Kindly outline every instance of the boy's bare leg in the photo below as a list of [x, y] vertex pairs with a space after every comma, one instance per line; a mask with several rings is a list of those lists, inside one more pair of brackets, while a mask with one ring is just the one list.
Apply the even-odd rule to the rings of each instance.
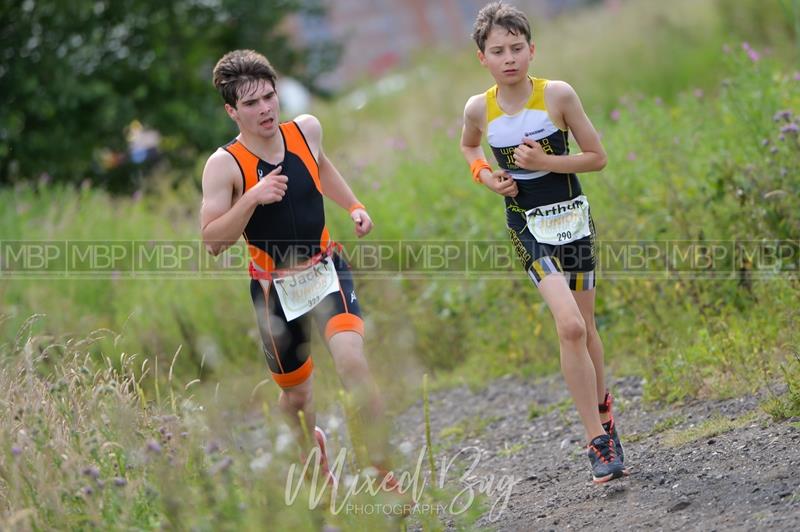
[[[593, 364], [596, 376], [597, 404], [602, 404], [605, 398], [605, 394], [606, 388], [604, 376], [604, 348], [600, 337], [596, 327], [594, 310], [595, 306], [596, 291], [594, 288], [590, 290], [573, 292], [573, 296], [577, 304], [586, 326], [586, 331], [587, 337], [586, 341], [588, 352]], [[610, 412], [600, 413], [600, 419], [602, 423], [608, 422], [610, 418]]]
[[344, 387], [353, 397], [360, 419], [360, 427], [364, 431], [362, 435], [367, 445], [370, 460], [377, 465], [383, 465], [388, 458], [388, 426], [384, 413], [384, 403], [372, 376], [364, 352], [364, 345], [363, 338], [357, 333], [350, 331], [343, 331], [332, 336], [329, 341], [329, 347], [337, 372]]
[[[279, 397], [279, 406], [295, 436], [297, 442], [305, 442], [301, 447], [310, 448], [315, 444], [314, 441], [315, 421], [316, 417], [313, 402], [313, 373], [306, 381], [296, 386], [288, 387], [282, 389]], [[303, 411], [306, 427], [305, 432], [301, 424], [299, 415], [299, 411]], [[311, 442], [306, 442], [306, 433], [311, 438]]]
[[594, 365], [587, 348], [587, 331], [584, 319], [572, 294], [565, 277], [559, 273], [546, 276], [539, 284], [539, 289], [555, 320], [560, 344], [561, 366], [564, 377], [585, 429], [587, 440], [590, 441], [596, 437], [605, 433], [599, 417], [597, 395], [597, 377]]

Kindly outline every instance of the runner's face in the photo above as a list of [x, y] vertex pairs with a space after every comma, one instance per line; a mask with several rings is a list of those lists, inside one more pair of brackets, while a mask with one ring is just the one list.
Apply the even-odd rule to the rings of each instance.
[[280, 109], [278, 97], [274, 87], [269, 81], [260, 80], [250, 86], [245, 85], [243, 94], [238, 98], [236, 108], [226, 105], [226, 110], [238, 125], [241, 131], [266, 138], [271, 138], [277, 132], [279, 125], [279, 113]]
[[496, 26], [491, 29], [485, 44], [484, 52], [478, 51], [478, 56], [481, 64], [487, 68], [498, 83], [507, 84], [516, 83], [527, 78], [529, 65], [533, 57], [534, 49], [533, 43], [529, 44], [523, 34], [515, 35], [501, 26]]

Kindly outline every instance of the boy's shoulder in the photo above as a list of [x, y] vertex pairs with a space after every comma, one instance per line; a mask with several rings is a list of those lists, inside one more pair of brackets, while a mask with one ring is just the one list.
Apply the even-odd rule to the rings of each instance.
[[567, 82], [559, 80], [547, 80], [545, 87], [545, 92], [548, 96], [553, 97], [558, 99], [575, 97], [576, 93], [573, 87]]
[[467, 118], [471, 120], [480, 120], [480, 118], [486, 115], [486, 93], [480, 93], [472, 96], [466, 101], [464, 113]]
[[301, 114], [294, 118], [294, 121], [297, 125], [309, 144], [316, 147], [321, 143], [322, 135], [322, 124], [316, 116], [309, 114]]

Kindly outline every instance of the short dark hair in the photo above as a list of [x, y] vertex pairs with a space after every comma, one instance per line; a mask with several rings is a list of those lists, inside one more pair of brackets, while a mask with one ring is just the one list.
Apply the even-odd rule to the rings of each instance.
[[474, 23], [472, 36], [481, 52], [485, 51], [486, 40], [490, 32], [494, 26], [500, 26], [515, 35], [524, 35], [529, 44], [532, 38], [532, 34], [528, 20], [524, 13], [512, 5], [504, 4], [501, 0], [487, 4], [479, 12]]
[[235, 50], [225, 54], [216, 64], [213, 70], [213, 84], [219, 91], [225, 102], [235, 108], [236, 102], [256, 83], [263, 80], [270, 82], [274, 89], [277, 76], [275, 70], [265, 56], [252, 50]]

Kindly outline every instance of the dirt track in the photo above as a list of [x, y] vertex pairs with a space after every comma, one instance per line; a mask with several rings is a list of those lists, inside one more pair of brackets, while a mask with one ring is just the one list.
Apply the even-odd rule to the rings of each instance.
[[[663, 408], [641, 402], [642, 383], [633, 377], [612, 383], [616, 399], [617, 421], [631, 476], [596, 487], [590, 480], [588, 461], [580, 444], [582, 430], [560, 378], [556, 377], [529, 384], [507, 376], [478, 393], [462, 387], [431, 395], [432, 436], [439, 458], [453, 456], [462, 448], [473, 446], [483, 451], [473, 474], [476, 479], [513, 475], [519, 482], [513, 486], [507, 507], [494, 522], [486, 512], [476, 525], [492, 530], [641, 529], [750, 530], [800, 530], [800, 424], [797, 419], [775, 424], [760, 410], [756, 396], [723, 401], [692, 402], [678, 407]], [[399, 418], [396, 425], [406, 438], [404, 445], [412, 457], [424, 443], [423, 409], [421, 400]], [[678, 440], [707, 425], [709, 419], [733, 425], [725, 432], [681, 444]], [[454, 472], [447, 481], [458, 489], [458, 478]], [[530, 419], [530, 409], [535, 402], [539, 415]], [[489, 505], [502, 496], [499, 491], [489, 498]], [[444, 522], [452, 529], [454, 522], [445, 517]], [[495, 512], [503, 506], [500, 500]]]

